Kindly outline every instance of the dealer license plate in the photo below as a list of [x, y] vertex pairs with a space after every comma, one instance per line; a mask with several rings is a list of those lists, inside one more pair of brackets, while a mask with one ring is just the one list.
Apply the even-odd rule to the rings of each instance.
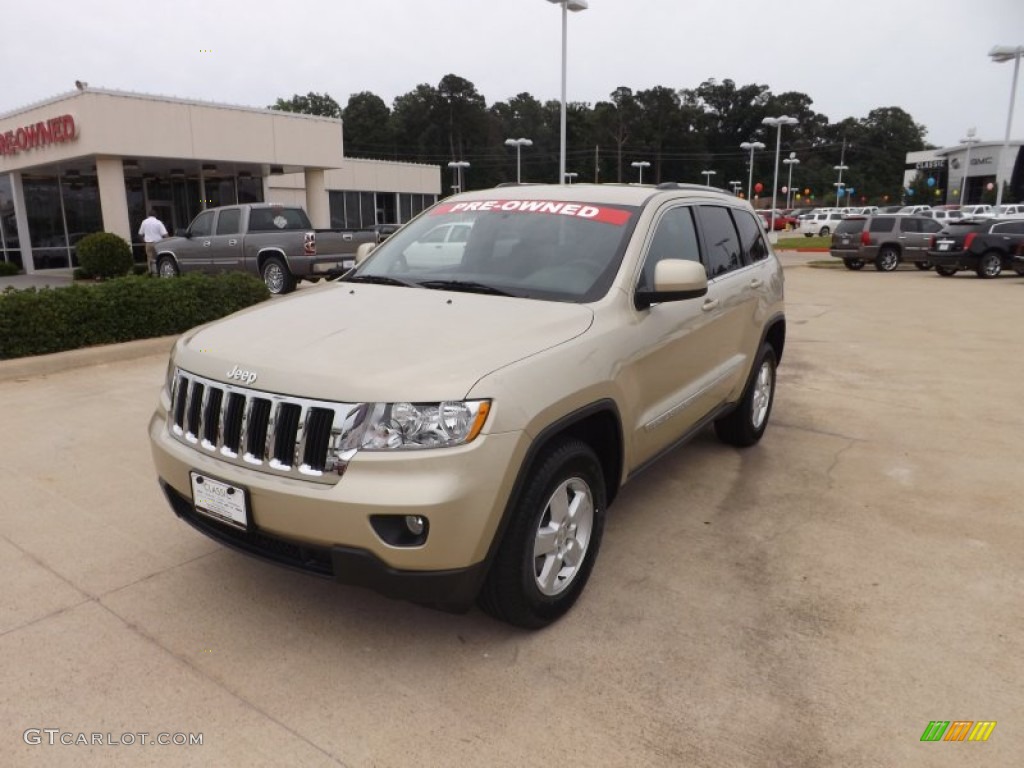
[[224, 523], [246, 530], [248, 523], [247, 495], [244, 489], [193, 471], [190, 473], [195, 511]]
[[942, 251], [948, 251], [950, 247], [950, 243], [946, 242], [943, 242], [939, 243], [939, 250]]

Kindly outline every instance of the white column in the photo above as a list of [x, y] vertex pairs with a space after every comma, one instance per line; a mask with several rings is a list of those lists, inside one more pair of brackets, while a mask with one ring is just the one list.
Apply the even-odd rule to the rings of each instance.
[[330, 216], [329, 199], [325, 184], [325, 172], [321, 169], [304, 169], [306, 205], [307, 213], [314, 228], [330, 228]]
[[21, 253], [23, 269], [27, 275], [35, 272], [25, 200], [21, 172], [11, 172], [10, 176], [12, 187], [12, 194], [19, 245]]
[[96, 165], [100, 204], [104, 231], [119, 235], [131, 244], [132, 239], [122, 159], [118, 157], [96, 157]]

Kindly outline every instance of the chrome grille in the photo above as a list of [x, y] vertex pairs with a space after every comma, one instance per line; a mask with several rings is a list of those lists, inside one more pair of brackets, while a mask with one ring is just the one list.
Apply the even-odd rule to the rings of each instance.
[[333, 483], [338, 481], [336, 449], [346, 426], [351, 428], [353, 417], [358, 417], [358, 405], [298, 398], [259, 391], [215, 381], [178, 369], [175, 374], [169, 413], [169, 431], [178, 441], [217, 458], [240, 466], [322, 483]]

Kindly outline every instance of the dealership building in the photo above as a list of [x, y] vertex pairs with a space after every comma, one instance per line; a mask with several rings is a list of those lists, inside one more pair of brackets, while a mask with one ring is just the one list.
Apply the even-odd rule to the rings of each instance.
[[969, 145], [965, 143], [952, 147], [907, 153], [903, 186], [908, 189], [916, 177], [921, 176], [936, 193], [935, 200], [923, 200], [919, 202], [953, 204], [960, 203], [963, 189], [963, 204], [982, 202], [983, 194], [995, 189], [997, 177], [1008, 185], [1003, 197], [1004, 202], [1024, 202], [1024, 154], [1021, 150], [1024, 140], [1011, 140], [1004, 149], [1003, 141], [974, 141]]
[[343, 154], [342, 120], [272, 110], [92, 88], [82, 84], [77, 90], [0, 115], [0, 261], [14, 262], [28, 272], [76, 267], [75, 244], [87, 233], [110, 231], [133, 243], [137, 261], [145, 261], [137, 231], [148, 210], [154, 210], [170, 232], [187, 226], [196, 213], [208, 207], [250, 202], [275, 202], [305, 206], [314, 227], [357, 229], [387, 223], [403, 223], [437, 200], [442, 188], [440, 166], [347, 158]]

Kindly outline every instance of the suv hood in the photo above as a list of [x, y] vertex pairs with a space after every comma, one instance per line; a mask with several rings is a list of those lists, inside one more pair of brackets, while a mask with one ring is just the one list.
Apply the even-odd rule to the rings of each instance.
[[190, 372], [223, 382], [234, 383], [227, 375], [235, 368], [257, 374], [249, 386], [258, 390], [340, 402], [395, 401], [423, 402], [462, 398], [479, 379], [497, 369], [578, 336], [591, 326], [594, 313], [584, 305], [423, 289], [348, 283], [340, 283], [308, 290], [287, 299], [277, 299], [201, 328], [177, 343], [174, 362]]

